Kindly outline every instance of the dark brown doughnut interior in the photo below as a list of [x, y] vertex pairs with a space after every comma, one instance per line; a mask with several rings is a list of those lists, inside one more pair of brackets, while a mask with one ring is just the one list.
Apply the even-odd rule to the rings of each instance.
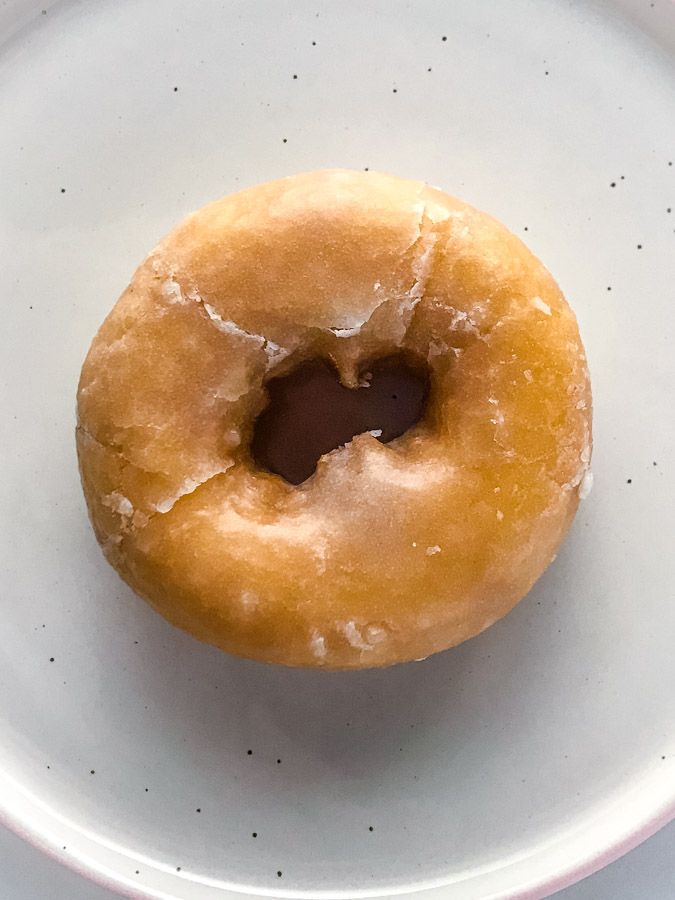
[[362, 370], [361, 387], [354, 389], [342, 385], [333, 366], [324, 360], [313, 360], [300, 364], [291, 374], [268, 381], [269, 404], [256, 420], [251, 448], [252, 456], [259, 467], [276, 474], [293, 484], [300, 484], [312, 475], [321, 456], [347, 443], [356, 435], [370, 431], [382, 431], [377, 437], [383, 444], [399, 437], [423, 417], [429, 389], [429, 372], [398, 355], [376, 360]]

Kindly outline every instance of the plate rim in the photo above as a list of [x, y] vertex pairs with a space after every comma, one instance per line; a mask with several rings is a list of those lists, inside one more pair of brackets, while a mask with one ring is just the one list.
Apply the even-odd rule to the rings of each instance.
[[[61, 850], [49, 831], [49, 824], [58, 822], [58, 817], [4, 770], [0, 768], [0, 823], [37, 850], [90, 882], [130, 900], [192, 900], [173, 891], [187, 886], [206, 897], [217, 890], [224, 900], [265, 900], [270, 897], [307, 900], [319, 897], [329, 900], [382, 900], [418, 897], [422, 900], [452, 900], [455, 890], [472, 884], [480, 890], [482, 881], [488, 892], [480, 894], [482, 900], [542, 900], [600, 870], [638, 846], [675, 818], [675, 757], [661, 765], [652, 767], [651, 772], [630, 782], [612, 802], [605, 800], [595, 814], [591, 813], [575, 827], [561, 833], [551, 841], [537, 846], [530, 852], [499, 864], [482, 868], [455, 880], [440, 881], [434, 884], [413, 884], [399, 890], [351, 894], [333, 891], [319, 891], [315, 896], [303, 891], [257, 890], [252, 893], [249, 888], [229, 886], [210, 880], [196, 880], [159, 866], [171, 880], [170, 891], [136, 884], [122, 874], [97, 861], [94, 851], [104, 847], [104, 841], [79, 831], [91, 852]], [[508, 872], [508, 884], [495, 889], [484, 883]], [[10, 808], [12, 795], [24, 803], [23, 810]], [[556, 867], [547, 866], [547, 858], [557, 856], [562, 860]], [[588, 840], [588, 834], [605, 835], [605, 840]], [[569, 853], [569, 844], [588, 849]], [[123, 856], [124, 848], [116, 848], [117, 854]], [[201, 900], [199, 893], [195, 893], [195, 900]]]

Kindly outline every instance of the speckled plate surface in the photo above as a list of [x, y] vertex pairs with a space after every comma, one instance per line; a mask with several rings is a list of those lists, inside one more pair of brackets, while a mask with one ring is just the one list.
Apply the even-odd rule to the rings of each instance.
[[[604, 3], [539, 0], [362, 3], [111, 0], [55, 3], [6, 0], [0, 5], [0, 264], [4, 296], [0, 354], [3, 428], [0, 656], [0, 806], [3, 821], [65, 862], [130, 896], [203, 900], [238, 896], [379, 897], [418, 892], [428, 900], [543, 896], [621, 853], [675, 813], [674, 493], [672, 317], [675, 277], [675, 8], [669, 1]], [[78, 481], [73, 440], [74, 392], [80, 364], [94, 330], [147, 250], [181, 215], [220, 194], [283, 174], [326, 166], [368, 167], [428, 180], [490, 211], [524, 236], [557, 276], [577, 311], [590, 358], [596, 405], [595, 484], [556, 563], [517, 610], [476, 640], [425, 662], [382, 671], [337, 675], [289, 671], [231, 659], [173, 630], [132, 595], [103, 561], [88, 525]]]

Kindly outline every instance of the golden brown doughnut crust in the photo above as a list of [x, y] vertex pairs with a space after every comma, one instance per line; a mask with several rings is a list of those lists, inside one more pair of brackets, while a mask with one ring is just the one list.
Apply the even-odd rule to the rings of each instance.
[[[78, 393], [77, 443], [82, 480], [92, 523], [108, 559], [128, 583], [170, 621], [201, 639], [238, 655], [290, 665], [356, 669], [421, 658], [465, 640], [500, 618], [527, 592], [552, 559], [589, 481], [591, 402], [587, 365], [574, 316], [552, 277], [521, 241], [488, 215], [419, 182], [372, 173], [328, 170], [285, 178], [225, 197], [189, 216], [149, 254], [95, 337], [83, 367]], [[385, 446], [367, 433], [321, 459], [315, 475], [298, 487], [256, 468], [249, 450], [254, 420], [265, 404], [265, 381], [312, 357], [332, 358], [345, 384], [356, 386], [362, 365], [401, 348], [428, 361], [432, 385], [426, 418], [406, 434]]]

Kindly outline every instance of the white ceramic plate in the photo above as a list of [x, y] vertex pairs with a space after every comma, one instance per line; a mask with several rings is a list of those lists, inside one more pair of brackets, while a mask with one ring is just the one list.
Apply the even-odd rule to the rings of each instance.
[[[542, 896], [612, 859], [675, 813], [675, 599], [672, 309], [675, 299], [675, 7], [670, 1], [605, 3], [546, 0], [399, 2], [112, 0], [55, 3], [7, 0], [0, 6], [0, 267], [3, 297], [0, 367], [3, 394], [0, 661], [0, 805], [5, 822], [64, 861], [129, 896], [213, 900], [229, 897], [380, 897], [417, 892], [426, 900]], [[173, 630], [128, 591], [103, 561], [86, 519], [73, 450], [73, 406], [78, 370], [92, 334], [146, 251], [182, 214], [225, 192], [288, 173], [332, 165], [372, 168], [429, 180], [490, 211], [525, 237], [558, 278], [576, 308], [590, 357], [596, 405], [595, 488], [556, 563], [515, 612], [477, 639], [423, 663], [357, 675], [288, 671], [229, 658]]]

